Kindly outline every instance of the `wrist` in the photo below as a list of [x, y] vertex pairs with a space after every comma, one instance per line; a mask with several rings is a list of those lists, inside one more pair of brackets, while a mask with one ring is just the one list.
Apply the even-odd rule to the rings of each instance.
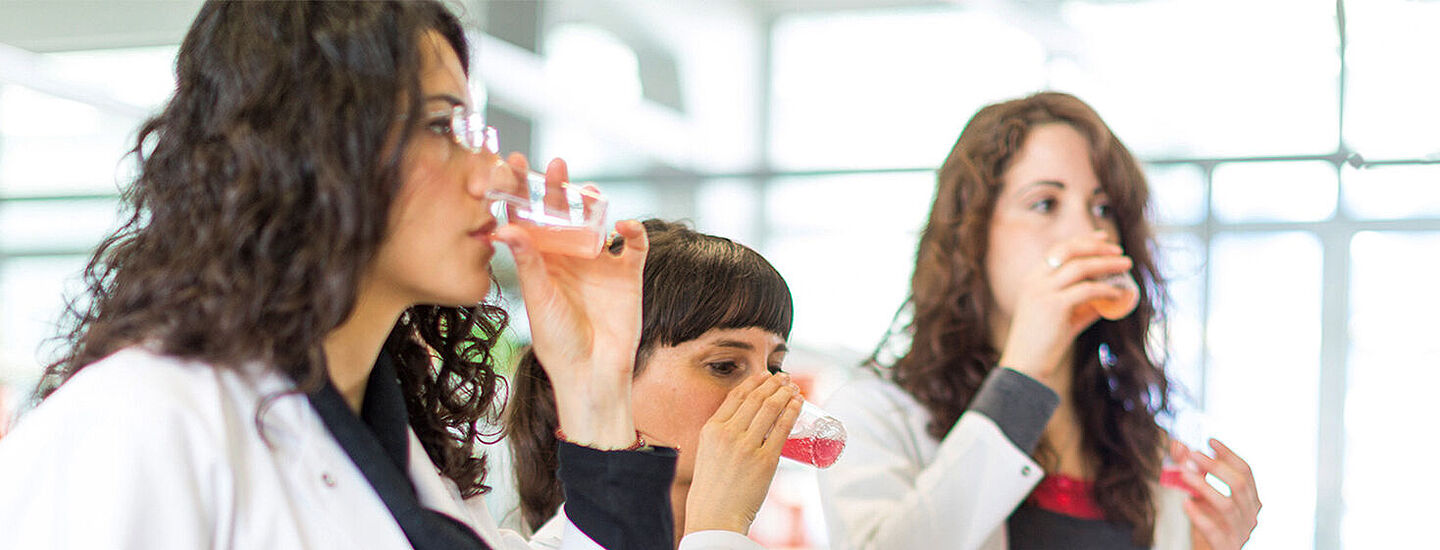
[[714, 518], [710, 519], [702, 520], [692, 522], [687, 520], [683, 536], [698, 532], [715, 530], [735, 532], [743, 536], [748, 534], [748, 530], [750, 526], [750, 522], [736, 519], [726, 521], [719, 518]]
[[560, 430], [565, 434], [564, 439], [573, 444], [605, 450], [613, 450], [629, 448], [635, 443], [637, 434], [628, 397], [621, 399], [617, 397], [603, 398], [581, 391], [562, 391], [558, 384], [555, 388], [557, 414]]

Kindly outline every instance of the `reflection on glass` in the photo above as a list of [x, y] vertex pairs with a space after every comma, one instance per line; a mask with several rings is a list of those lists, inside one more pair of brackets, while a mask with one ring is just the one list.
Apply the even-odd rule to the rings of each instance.
[[1348, 166], [1342, 171], [1343, 201], [1346, 211], [1350, 216], [1361, 219], [1394, 219], [1412, 217], [1440, 217], [1440, 165], [1397, 165], [1393, 166], [1375, 166], [1357, 170]]
[[1344, 511], [1341, 529], [1344, 548], [1402, 548], [1431, 538], [1435, 495], [1440, 493], [1440, 479], [1419, 468], [1401, 466], [1440, 455], [1440, 439], [1424, 433], [1433, 432], [1435, 390], [1440, 386], [1440, 339], [1436, 338], [1435, 313], [1440, 310], [1440, 287], [1434, 280], [1440, 269], [1440, 232], [1361, 232], [1352, 239], [1350, 341], [1345, 412]]
[[1212, 208], [1217, 218], [1224, 222], [1319, 221], [1330, 218], [1334, 211], [1337, 198], [1338, 177], [1335, 168], [1328, 163], [1317, 161], [1296, 162], [1262, 162], [1228, 163], [1217, 166], [1212, 179]]
[[1347, 31], [1347, 88], [1344, 127], [1346, 143], [1369, 159], [1381, 159], [1420, 156], [1440, 158], [1440, 142], [1434, 138], [1440, 120], [1440, 71], [1433, 70], [1440, 47], [1440, 3], [1405, 0], [1366, 0], [1345, 2]]
[[1317, 237], [1304, 231], [1260, 234], [1220, 234], [1212, 241], [1210, 315], [1207, 323], [1209, 356], [1205, 407], [1211, 432], [1242, 455], [1252, 467], [1265, 504], [1261, 522], [1246, 549], [1285, 549], [1310, 547], [1314, 538], [1320, 337], [1321, 280], [1321, 249]]

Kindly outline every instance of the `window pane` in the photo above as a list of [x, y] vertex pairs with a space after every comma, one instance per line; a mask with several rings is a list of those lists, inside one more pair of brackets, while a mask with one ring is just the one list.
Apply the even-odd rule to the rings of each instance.
[[1145, 168], [1150, 190], [1155, 222], [1160, 225], [1188, 225], [1200, 223], [1205, 218], [1204, 174], [1198, 166], [1190, 164], [1179, 164], [1175, 165], [1152, 165]]
[[129, 118], [107, 115], [88, 105], [43, 94], [19, 86], [7, 86], [0, 90], [0, 196], [37, 196], [85, 193], [115, 193], [130, 172], [133, 163], [121, 161], [131, 145], [130, 140], [139, 122]]
[[1259, 550], [1310, 547], [1313, 539], [1315, 507], [1321, 290], [1321, 249], [1317, 238], [1311, 233], [1287, 232], [1267, 234], [1221, 234], [1212, 241], [1210, 316], [1207, 327], [1209, 356], [1206, 404], [1211, 434], [1236, 450], [1251, 465], [1265, 502], [1264, 517], [1247, 547]]
[[53, 200], [9, 201], [0, 203], [0, 252], [10, 253], [23, 252], [38, 252], [49, 253], [62, 252], [81, 253], [88, 252], [118, 225], [117, 201], [108, 199], [92, 200]]
[[1342, 171], [1343, 199], [1347, 213], [1354, 217], [1364, 219], [1386, 219], [1416, 217], [1440, 217], [1440, 165], [1398, 165], [1394, 166], [1376, 166], [1358, 170], [1347, 167]]
[[1306, 154], [1334, 152], [1338, 143], [1338, 35], [1333, 2], [1306, 0], [1157, 0], [1141, 2], [1083, 1], [1062, 2], [1061, 14], [1084, 46], [1075, 80], [1059, 86], [1091, 101], [1124, 142], [1144, 156], [1194, 155], [1203, 156]]
[[1347, 30], [1347, 86], [1344, 139], [1350, 146], [1370, 159], [1428, 156], [1440, 159], [1440, 143], [1435, 138], [1435, 129], [1440, 126], [1440, 104], [1434, 100], [1440, 96], [1440, 73], [1432, 69], [1440, 62], [1440, 34], [1434, 31], [1440, 27], [1440, 3], [1405, 0], [1367, 0], [1346, 2]]
[[783, 169], [939, 166], [973, 112], [985, 104], [1032, 92], [1044, 85], [1045, 53], [1038, 39], [1000, 20], [978, 12], [939, 8], [878, 12], [851, 12], [797, 15], [781, 18], [774, 27], [771, 118], [773, 134], [770, 153], [776, 166]]
[[1200, 368], [1202, 348], [1201, 343], [1205, 249], [1203, 241], [1196, 235], [1188, 233], [1169, 233], [1159, 235], [1157, 256], [1162, 276], [1166, 279], [1167, 289], [1172, 301], [1167, 312], [1169, 339], [1163, 350], [1168, 358], [1167, 370], [1177, 387], [1172, 388], [1172, 394], [1190, 404], [1202, 403], [1203, 377]]
[[1407, 467], [1416, 458], [1425, 461], [1440, 454], [1440, 440], [1423, 434], [1433, 430], [1435, 390], [1440, 387], [1440, 339], [1436, 338], [1434, 316], [1440, 309], [1440, 286], [1436, 285], [1435, 274], [1440, 271], [1440, 232], [1395, 233], [1361, 232], [1352, 239], [1350, 345], [1345, 416], [1344, 505], [1342, 536], [1346, 549], [1409, 547], [1432, 536], [1433, 495], [1440, 494], [1440, 479], [1431, 474], [1428, 466]]
[[699, 231], [726, 237], [750, 246], [759, 241], [757, 231], [759, 223], [761, 195], [760, 188], [752, 179], [716, 179], [707, 181], [698, 189], [695, 204], [696, 226]]
[[1226, 222], [1319, 221], [1330, 218], [1334, 212], [1338, 186], [1336, 170], [1326, 162], [1250, 162], [1246, 163], [1228, 163], [1217, 166], [1213, 174], [1212, 207], [1218, 220]]
[[912, 173], [776, 179], [766, 197], [766, 216], [772, 232], [764, 253], [786, 279], [794, 296], [795, 318], [792, 343], [816, 349], [847, 351], [857, 356], [868, 355], [880, 340], [908, 290], [918, 236], [928, 214], [935, 177], [928, 173]]
[[79, 276], [87, 258], [76, 257], [11, 258], [0, 264], [0, 367], [0, 380], [15, 384], [17, 389], [27, 392], [38, 378], [42, 365], [57, 357], [52, 343], [46, 342], [57, 335], [57, 324], [64, 307], [64, 298], [72, 295], [80, 289]]

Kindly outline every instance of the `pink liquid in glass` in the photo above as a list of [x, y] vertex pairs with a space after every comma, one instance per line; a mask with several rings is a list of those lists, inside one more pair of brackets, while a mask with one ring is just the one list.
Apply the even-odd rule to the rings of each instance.
[[540, 252], [560, 254], [576, 257], [591, 258], [598, 256], [603, 245], [603, 237], [589, 227], [571, 227], [543, 226], [524, 221], [517, 221], [512, 224], [524, 229], [529, 235]]
[[790, 437], [782, 448], [781, 456], [820, 468], [828, 468], [836, 462], [845, 447], [845, 441], [837, 439], [810, 437]]

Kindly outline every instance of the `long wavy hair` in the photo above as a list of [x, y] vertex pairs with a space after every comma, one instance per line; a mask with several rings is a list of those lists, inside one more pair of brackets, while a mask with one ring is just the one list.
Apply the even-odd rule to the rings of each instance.
[[[1098, 464], [1094, 495], [1108, 519], [1133, 525], [1135, 542], [1146, 545], [1152, 541], [1156, 515], [1151, 484], [1159, 476], [1163, 437], [1154, 416], [1167, 408], [1168, 385], [1162, 357], [1149, 347], [1154, 329], [1163, 342], [1160, 314], [1167, 299], [1152, 253], [1153, 233], [1146, 216], [1149, 189], [1138, 162], [1089, 106], [1069, 94], [1049, 92], [983, 107], [967, 124], [940, 170], [933, 207], [919, 242], [910, 295], [894, 327], [869, 362], [911, 395], [929, 412], [928, 434], [939, 440], [951, 430], [999, 359], [988, 320], [995, 309], [985, 268], [990, 221], [1002, 186], [1002, 176], [1034, 127], [1050, 123], [1068, 123], [1088, 139], [1092, 164], [1113, 209], [1122, 247], [1133, 260], [1131, 274], [1141, 287], [1139, 305], [1131, 315], [1118, 321], [1100, 320], [1081, 333], [1074, 344], [1072, 399], [1081, 418], [1083, 448]], [[1043, 441], [1036, 454], [1041, 465], [1054, 466], [1053, 451]], [[908, 339], [908, 349], [897, 353], [887, 348], [895, 341]]]
[[[659, 347], [677, 345], [699, 338], [709, 330], [759, 327], [787, 339], [791, 330], [793, 306], [787, 284], [775, 268], [754, 250], [724, 238], [696, 232], [680, 224], [653, 219], [644, 221], [650, 246], [643, 275], [642, 300], [642, 328], [634, 375], [640, 375], [651, 353]], [[556, 432], [558, 420], [551, 382], [532, 351], [525, 351], [516, 370], [505, 433], [512, 452], [522, 516], [528, 526], [536, 530], [553, 515], [565, 498], [556, 474], [558, 466]]]
[[[85, 296], [69, 304], [65, 355], [48, 367], [38, 392], [43, 398], [88, 365], [127, 346], [143, 345], [156, 352], [230, 369], [255, 361], [292, 377], [303, 392], [317, 389], [326, 377], [322, 340], [353, 312], [361, 278], [387, 234], [387, 215], [400, 185], [401, 155], [421, 114], [420, 58], [422, 34], [433, 29], [443, 35], [468, 71], [468, 44], [456, 18], [436, 2], [210, 2], [205, 3], [181, 44], [176, 65], [177, 89], [161, 113], [142, 125], [131, 153], [140, 167], [139, 176], [121, 195], [129, 216], [121, 228], [98, 246], [84, 272]], [[465, 307], [416, 306], [404, 312], [383, 346], [395, 359], [412, 427], [431, 459], [468, 497], [484, 492], [485, 460], [475, 455], [476, 421], [493, 415], [499, 377], [489, 365], [491, 348], [508, 318], [496, 305], [481, 304]]]

